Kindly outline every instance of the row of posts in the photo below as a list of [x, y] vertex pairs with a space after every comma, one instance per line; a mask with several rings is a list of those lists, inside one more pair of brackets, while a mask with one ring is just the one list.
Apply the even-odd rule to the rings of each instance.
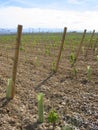
[[[21, 43], [22, 28], [23, 28], [22, 25], [18, 25], [17, 30], [17, 34], [16, 43], [15, 52], [14, 61], [12, 73], [12, 77], [11, 88], [10, 86], [11, 90], [10, 97], [7, 98], [13, 99], [14, 98], [16, 89], [15, 85], [16, 79], [17, 69], [18, 63], [19, 53], [20, 41]], [[67, 27], [65, 27], [64, 30], [62, 37], [61, 43], [58, 55], [55, 69], [53, 73], [56, 73], [58, 69], [61, 56], [64, 44], [65, 38], [67, 31]], [[79, 45], [78, 50], [76, 53], [74, 62], [73, 62], [72, 66], [75, 64], [79, 56], [81, 48], [83, 44], [83, 42], [85, 38], [86, 32], [86, 28], [83, 33], [82, 38]], [[88, 51], [90, 46], [92, 46], [92, 41], [95, 31], [94, 29], [90, 39], [89, 43], [88, 43], [85, 55], [85, 57], [87, 57]], [[97, 38], [94, 44], [92, 50], [93, 48], [93, 52], [96, 46], [97, 41], [98, 43], [98, 38]]]

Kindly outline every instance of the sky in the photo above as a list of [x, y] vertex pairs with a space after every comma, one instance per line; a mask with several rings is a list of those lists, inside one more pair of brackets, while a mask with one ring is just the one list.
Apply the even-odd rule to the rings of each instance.
[[90, 31], [91, 30], [96, 29], [94, 30], [98, 31], [98, 0], [0, 0], [0, 28], [16, 28], [18, 24], [24, 25], [23, 26], [23, 28], [62, 28], [67, 27], [68, 30], [82, 30], [86, 29]]

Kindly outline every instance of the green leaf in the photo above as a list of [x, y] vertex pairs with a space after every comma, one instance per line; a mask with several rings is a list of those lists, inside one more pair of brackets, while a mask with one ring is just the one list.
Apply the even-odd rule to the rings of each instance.
[[48, 122], [55, 123], [58, 119], [58, 114], [53, 110], [51, 110], [48, 116]]

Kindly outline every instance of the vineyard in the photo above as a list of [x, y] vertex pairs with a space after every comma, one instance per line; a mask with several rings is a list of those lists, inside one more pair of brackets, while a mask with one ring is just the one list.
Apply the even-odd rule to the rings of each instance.
[[[67, 32], [63, 43], [62, 40], [63, 32], [59, 33], [43, 33], [39, 32], [39, 33], [22, 34], [20, 43], [19, 52], [17, 71], [15, 85], [16, 90], [14, 98], [10, 99], [6, 97], [6, 93], [8, 84], [8, 80], [12, 78], [13, 73], [13, 65], [15, 60], [15, 56], [14, 56], [16, 48], [16, 34], [6, 35], [0, 35], [0, 130], [53, 130], [52, 122], [48, 123], [48, 114], [52, 109], [56, 111], [58, 115], [58, 119], [55, 125], [55, 130], [98, 130], [98, 34], [94, 31], [90, 33], [84, 31], [84, 33], [72, 32]], [[42, 123], [38, 123], [38, 102], [37, 97], [39, 93], [43, 93], [44, 116], [44, 120]], [[65, 128], [67, 125], [69, 128]], [[55, 67], [58, 65], [58, 68]], [[85, 35], [83, 38], [83, 34]]]

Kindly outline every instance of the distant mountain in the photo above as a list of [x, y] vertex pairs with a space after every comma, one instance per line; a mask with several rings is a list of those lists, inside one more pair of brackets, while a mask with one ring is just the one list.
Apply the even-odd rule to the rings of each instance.
[[[51, 32], [63, 32], [63, 28], [33, 28], [29, 27], [31, 28], [23, 28], [22, 32], [25, 33], [45, 33], [48, 32], [46, 33]], [[16, 28], [10, 29], [11, 28], [8, 29], [4, 28], [0, 28], [0, 35], [9, 34], [16, 34], [17, 30], [17, 28], [15, 29]], [[67, 32], [77, 32], [75, 29], [75, 31], [73, 30], [67, 30]], [[78, 31], [78, 32], [82, 32], [83, 31]]]
[[0, 28], [0, 35], [8, 34], [15, 33], [16, 33], [16, 29], [10, 29]]
[[[21, 32], [26, 33], [36, 33], [39, 32], [37, 33], [42, 32], [62, 32], [64, 30], [60, 28], [23, 28], [23, 31]], [[8, 29], [4, 28], [0, 28], [0, 34], [15, 34], [17, 31], [17, 29], [13, 29], [15, 28], [11, 29], [10, 28]]]

